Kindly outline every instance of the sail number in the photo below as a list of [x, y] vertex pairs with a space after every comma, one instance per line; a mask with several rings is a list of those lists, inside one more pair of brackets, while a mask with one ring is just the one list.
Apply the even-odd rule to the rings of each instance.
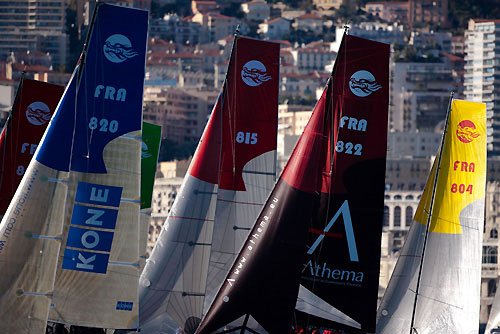
[[24, 174], [25, 168], [23, 165], [19, 165], [17, 168], [16, 173], [17, 175], [22, 176]]
[[337, 152], [341, 153], [342, 152], [346, 154], [352, 154], [360, 156], [362, 155], [362, 145], [360, 144], [354, 144], [350, 142], [346, 142], [344, 145], [344, 142], [339, 140], [337, 143], [335, 148]]
[[237, 133], [236, 141], [239, 143], [250, 144], [256, 144], [258, 140], [257, 137], [258, 137], [258, 133], [242, 132], [241, 131]]
[[473, 190], [473, 185], [470, 185], [466, 186], [465, 184], [461, 184], [457, 185], [458, 184], [452, 184], [451, 191], [452, 193], [456, 193], [458, 192], [462, 194], [466, 192], [472, 194]]
[[95, 117], [91, 117], [89, 123], [89, 128], [92, 130], [96, 130], [99, 126], [99, 131], [104, 132], [108, 132], [113, 133], [117, 132], [119, 123], [115, 120], [110, 121], [110, 122], [106, 119], [102, 118], [104, 119], [99, 120]]

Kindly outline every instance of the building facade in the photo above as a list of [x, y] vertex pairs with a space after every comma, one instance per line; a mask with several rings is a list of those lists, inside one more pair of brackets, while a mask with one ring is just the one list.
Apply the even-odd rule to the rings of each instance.
[[0, 0], [0, 60], [4, 60], [9, 56], [11, 52], [23, 52], [27, 50], [47, 52], [51, 54], [54, 66], [66, 64], [69, 42], [66, 32], [66, 15], [67, 1], [63, 0], [41, 0], [33, 1], [11, 0], [8, 1]]
[[496, 156], [500, 151], [500, 20], [477, 20], [469, 20], [468, 30], [465, 33], [465, 55], [464, 92], [466, 100], [480, 102], [486, 103], [487, 118], [488, 150]]

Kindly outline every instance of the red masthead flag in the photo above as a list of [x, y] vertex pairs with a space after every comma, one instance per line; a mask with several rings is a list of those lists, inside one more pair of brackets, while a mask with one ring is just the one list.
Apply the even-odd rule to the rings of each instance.
[[209, 334], [242, 316], [251, 316], [269, 333], [288, 333], [292, 322], [309, 327], [354, 333], [360, 331], [374, 333], [379, 273], [380, 244], [383, 214], [389, 77], [389, 45], [351, 36], [344, 36], [333, 73], [287, 165], [267, 201], [204, 319], [197, 330], [197, 334]]
[[55, 85], [33, 80], [23, 79], [21, 83], [10, 115], [4, 127], [0, 136], [0, 165], [1, 169], [0, 184], [0, 216], [3, 216], [8, 206], [41, 139], [64, 90], [63, 86]]

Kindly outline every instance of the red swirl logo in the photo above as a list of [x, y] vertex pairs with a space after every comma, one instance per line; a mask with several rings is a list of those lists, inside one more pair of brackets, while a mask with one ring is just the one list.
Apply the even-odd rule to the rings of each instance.
[[480, 133], [476, 130], [476, 126], [475, 125], [472, 121], [468, 120], [462, 120], [457, 126], [456, 134], [459, 140], [464, 143], [470, 143], [476, 138], [480, 136]]

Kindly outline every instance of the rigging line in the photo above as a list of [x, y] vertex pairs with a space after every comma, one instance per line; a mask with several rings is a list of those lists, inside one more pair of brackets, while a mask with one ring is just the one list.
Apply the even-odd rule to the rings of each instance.
[[[233, 112], [236, 112], [236, 96], [237, 88], [236, 71], [232, 71], [235, 73], [231, 73], [233, 77], [232, 93], [228, 98], [232, 100], [228, 105], [229, 129], [229, 133], [231, 136], [232, 165], [232, 184], [234, 188], [236, 168], [236, 123], [236, 118]], [[234, 63], [235, 67], [237, 63], [237, 58], [238, 54], [236, 49], [237, 41], [239, 37], [239, 29], [237, 27], [234, 35], [233, 50], [232, 55], [234, 54]], [[229, 66], [233, 65], [231, 58]], [[231, 66], [228, 70], [229, 73]]]
[[79, 64], [77, 68], [77, 73], [74, 73], [76, 82], [75, 86], [74, 105], [74, 120], [72, 138], [68, 171], [69, 172], [71, 171], [71, 167], [74, 148], [75, 141], [76, 127], [77, 116], [78, 94], [79, 89], [81, 81], [81, 78], [86, 61], [86, 57], [91, 36], [94, 29], [96, 19], [99, 7], [103, 3], [98, 0], [96, 0], [94, 9], [86, 38], [84, 44], [82, 52], [79, 60]]
[[436, 172], [433, 187], [429, 209], [430, 214], [428, 215], [422, 250], [421, 255], [418, 274], [417, 279], [417, 284], [415, 292], [415, 296], [413, 305], [412, 316], [410, 326], [410, 334], [412, 334], [414, 328], [414, 324], [416, 312], [416, 308], [419, 292], [422, 271], [423, 267], [425, 251], [430, 227], [432, 217], [435, 195], [439, 174], [440, 166], [445, 143], [446, 135], [448, 131], [448, 125], [454, 93], [453, 90], [450, 95], [445, 124], [444, 130], [441, 143], [440, 151], [438, 156], [438, 160], [436, 168]]
[[[327, 204], [324, 224], [325, 228], [329, 221], [328, 216], [329, 216], [332, 192], [333, 180], [333, 172], [335, 156], [335, 147], [338, 140], [340, 128], [340, 122], [338, 122], [336, 133], [332, 133], [335, 125], [335, 115], [332, 111], [330, 121], [330, 132], [334, 136], [330, 136], [330, 166], [329, 175], [330, 173], [327, 198]], [[341, 101], [340, 112], [338, 119], [342, 118], [345, 87], [345, 76], [347, 61], [346, 57], [347, 43], [347, 29], [346, 26], [340, 47], [344, 49], [338, 52], [344, 51], [343, 67], [343, 75], [344, 73]], [[331, 96], [330, 95], [329, 104], [324, 107], [328, 108], [328, 112], [325, 112], [325, 121], [328, 121], [329, 111], [336, 107], [333, 103], [335, 95], [334, 93], [335, 87], [335, 75], [337, 72], [337, 65], [339, 58], [339, 56], [336, 61], [331, 75], [329, 79], [330, 83], [329, 87]], [[322, 242], [319, 246], [318, 255], [318, 259], [320, 257], [324, 243]], [[312, 289], [314, 290], [316, 284], [316, 280], [313, 280], [313, 284]], [[336, 138], [331, 139], [336, 136]]]

